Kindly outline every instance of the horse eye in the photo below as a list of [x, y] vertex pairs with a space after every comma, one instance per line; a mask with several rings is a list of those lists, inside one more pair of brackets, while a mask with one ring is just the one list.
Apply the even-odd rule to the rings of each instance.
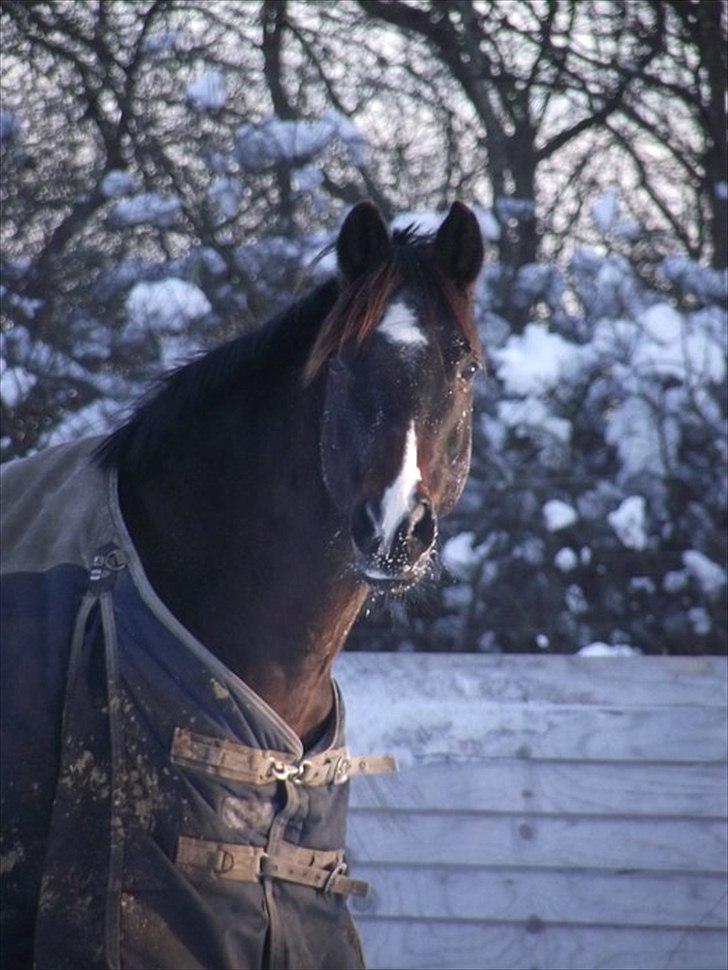
[[463, 367], [460, 372], [460, 377], [465, 380], [472, 380], [477, 373], [481, 370], [481, 364], [476, 360], [469, 360]]

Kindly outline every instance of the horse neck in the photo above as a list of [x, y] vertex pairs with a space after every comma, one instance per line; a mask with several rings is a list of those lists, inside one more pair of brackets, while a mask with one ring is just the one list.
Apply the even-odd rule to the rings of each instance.
[[122, 509], [152, 585], [177, 618], [221, 660], [259, 694], [305, 741], [312, 739], [331, 711], [330, 669], [364, 601], [366, 590], [348, 569], [349, 533], [333, 508], [321, 478], [318, 433], [321, 401], [315, 389], [304, 393], [291, 383], [245, 412], [245, 424], [236, 431], [211, 418], [192, 431], [173, 469], [168, 461], [138, 485], [121, 478]]

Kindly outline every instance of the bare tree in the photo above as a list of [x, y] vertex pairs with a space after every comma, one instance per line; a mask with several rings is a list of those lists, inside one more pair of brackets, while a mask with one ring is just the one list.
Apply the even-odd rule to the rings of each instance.
[[[422, 39], [463, 90], [481, 125], [479, 147], [487, 159], [487, 174], [497, 211], [500, 199], [503, 230], [498, 252], [502, 262], [516, 267], [537, 259], [539, 231], [536, 216], [539, 185], [539, 168], [586, 133], [601, 126], [620, 108], [631, 85], [661, 51], [665, 18], [660, 6], [617, 5], [595, 12], [589, 3], [557, 2], [470, 3], [465, 0], [444, 0], [416, 6], [401, 0], [359, 0], [363, 13]], [[591, 23], [588, 38], [574, 28], [586, 19]], [[508, 206], [509, 198], [521, 204]]]

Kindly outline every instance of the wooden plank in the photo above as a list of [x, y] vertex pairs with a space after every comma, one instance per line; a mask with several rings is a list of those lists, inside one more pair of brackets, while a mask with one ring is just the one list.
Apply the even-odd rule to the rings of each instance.
[[378, 721], [370, 711], [353, 712], [348, 719], [347, 738], [354, 753], [393, 752], [405, 763], [474, 762], [498, 757], [571, 760], [723, 763], [728, 752], [725, 711], [719, 708], [683, 706], [648, 708], [553, 707], [471, 701], [453, 705], [447, 701], [423, 699], [416, 712], [406, 705], [391, 705]]
[[354, 779], [351, 786], [351, 805], [356, 808], [387, 808], [417, 811], [425, 809], [493, 812], [642, 815], [659, 816], [724, 817], [728, 814], [728, 773], [725, 765], [696, 765], [544, 762], [525, 759], [498, 759], [469, 766], [446, 764], [404, 768], [397, 775]]
[[351, 861], [361, 863], [387, 863], [607, 869], [612, 870], [673, 870], [720, 874], [728, 869], [727, 827], [723, 821], [656, 819], [622, 819], [582, 817], [489, 816], [354, 810], [350, 815], [347, 844]]
[[581, 970], [726, 970], [726, 940], [723, 931], [593, 927], [543, 927], [535, 922], [523, 925], [475, 924], [429, 921], [359, 920], [367, 965], [374, 970], [396, 970], [410, 968], [423, 970]]
[[355, 916], [398, 918], [481, 920], [509, 922], [539, 919], [544, 923], [641, 926], [724, 928], [727, 921], [725, 880], [723, 876], [696, 876], [684, 873], [656, 875], [587, 872], [492, 869], [469, 867], [427, 868], [421, 867], [362, 865], [353, 868], [353, 875], [370, 883], [370, 894], [364, 898], [352, 898], [350, 905]]
[[440, 698], [456, 704], [462, 700], [630, 707], [686, 705], [724, 707], [728, 703], [727, 660], [723, 657], [663, 657], [591, 658], [563, 655], [522, 655], [358, 653], [344, 653], [337, 662], [336, 673], [347, 701], [370, 710], [380, 696], [389, 696], [391, 686], [396, 684], [396, 697], [402, 703], [420, 703], [429, 698]]

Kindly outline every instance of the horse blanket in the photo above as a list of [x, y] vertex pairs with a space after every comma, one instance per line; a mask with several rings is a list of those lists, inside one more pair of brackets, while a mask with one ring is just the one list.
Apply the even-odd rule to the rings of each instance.
[[363, 894], [367, 885], [347, 876], [343, 852], [350, 775], [395, 769], [391, 758], [351, 758], [344, 745], [344, 709], [335, 683], [335, 709], [328, 735], [307, 753], [289, 726], [178, 622], [151, 588], [121, 517], [114, 474], [102, 473], [90, 460], [96, 440], [88, 439], [9, 464], [3, 474], [2, 777], [3, 966], [48, 968], [351, 968], [364, 966], [360, 943], [345, 901], [348, 893]]

